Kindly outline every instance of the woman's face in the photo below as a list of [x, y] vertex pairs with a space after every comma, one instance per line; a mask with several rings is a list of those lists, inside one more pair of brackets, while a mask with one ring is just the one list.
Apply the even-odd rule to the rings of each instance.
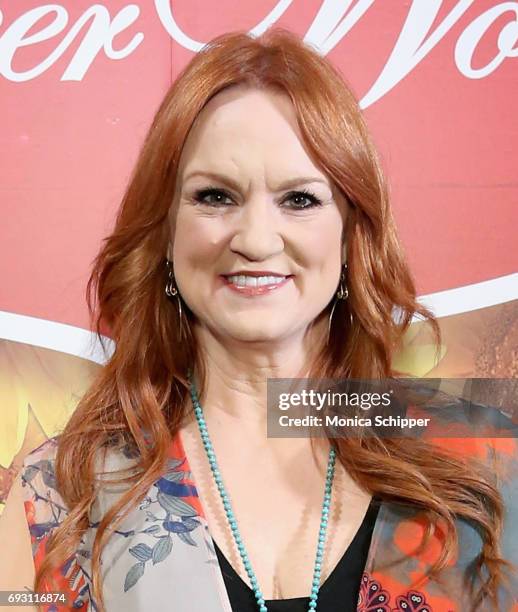
[[290, 100], [283, 94], [239, 87], [222, 91], [206, 105], [191, 130], [182, 153], [172, 214], [176, 213], [174, 238], [168, 256], [173, 262], [175, 278], [182, 298], [197, 317], [197, 322], [219, 338], [243, 341], [283, 341], [304, 333], [308, 326], [328, 304], [337, 288], [343, 258], [342, 235], [345, 218], [345, 201], [335, 191], [329, 179], [311, 160], [304, 147]]

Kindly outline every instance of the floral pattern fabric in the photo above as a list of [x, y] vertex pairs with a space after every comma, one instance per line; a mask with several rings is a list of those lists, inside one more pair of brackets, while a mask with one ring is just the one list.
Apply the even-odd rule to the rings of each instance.
[[[171, 443], [167, 467], [161, 478], [154, 483], [144, 500], [130, 512], [108, 541], [102, 557], [103, 593], [107, 612], [125, 612], [173, 610], [177, 612], [232, 612], [218, 560], [181, 439], [178, 433]], [[453, 559], [441, 574], [441, 581], [429, 580], [414, 587], [440, 553], [442, 542], [440, 529], [433, 535], [430, 544], [419, 555], [415, 552], [425, 528], [424, 521], [414, 509], [383, 502], [378, 513], [359, 593], [357, 612], [469, 612], [470, 606], [469, 595], [463, 581], [467, 569], [481, 549], [480, 536], [472, 526], [461, 520], [457, 521], [459, 544]], [[45, 555], [46, 543], [53, 531], [67, 516], [67, 510], [56, 488], [54, 463], [57, 439], [50, 439], [27, 456], [22, 471], [27, 522], [30, 533], [35, 567], [39, 567]], [[507, 507], [503, 542], [503, 556], [518, 565], [518, 444], [513, 438], [489, 439], [436, 439], [438, 445], [451, 446], [487, 461], [497, 460], [502, 469], [503, 479], [498, 483]], [[41, 606], [44, 611], [54, 612], [73, 609], [94, 611], [98, 609], [92, 594], [90, 559], [95, 530], [103, 513], [115, 502], [122, 489], [103, 487], [91, 512], [89, 529], [85, 533], [76, 552], [55, 574], [57, 583], [68, 599], [68, 605], [58, 602]], [[510, 589], [502, 592], [500, 609], [496, 611], [489, 606], [478, 609], [482, 612], [518, 612], [518, 576], [511, 580]], [[129, 458], [112, 452], [105, 457], [104, 470], [117, 470], [128, 466]]]

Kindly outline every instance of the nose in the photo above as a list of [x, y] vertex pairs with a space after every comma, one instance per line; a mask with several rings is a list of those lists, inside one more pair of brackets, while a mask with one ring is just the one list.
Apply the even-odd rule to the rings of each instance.
[[249, 260], [263, 261], [282, 252], [284, 248], [284, 242], [280, 230], [280, 221], [276, 205], [265, 196], [256, 196], [244, 204], [240, 212], [230, 243], [231, 252], [237, 253]]

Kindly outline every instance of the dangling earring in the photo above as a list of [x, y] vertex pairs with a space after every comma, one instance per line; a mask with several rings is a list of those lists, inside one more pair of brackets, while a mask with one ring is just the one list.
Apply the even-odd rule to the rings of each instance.
[[[335, 295], [335, 299], [333, 304], [328, 323], [327, 344], [329, 343], [330, 332], [332, 319], [336, 305], [339, 300], [343, 300], [347, 299], [349, 294], [348, 289], [346, 283], [346, 279], [347, 263], [345, 263], [343, 267], [341, 272], [339, 286], [337, 291]], [[353, 321], [351, 312], [349, 312], [351, 327]]]
[[348, 289], [345, 282], [346, 276], [347, 264], [345, 263], [341, 271], [339, 287], [336, 293], [336, 297], [338, 300], [343, 299], [348, 299]]
[[172, 298], [177, 297], [176, 301], [178, 305], [179, 327], [179, 337], [180, 341], [182, 340], [184, 335], [183, 326], [183, 318], [181, 302], [181, 298], [175, 281], [173, 272], [172, 263], [166, 258], [166, 267], [168, 271], [168, 277], [167, 282], [165, 288], [165, 292], [168, 298]]

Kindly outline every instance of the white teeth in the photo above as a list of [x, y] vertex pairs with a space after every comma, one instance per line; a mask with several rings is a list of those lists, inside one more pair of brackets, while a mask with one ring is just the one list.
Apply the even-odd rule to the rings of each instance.
[[268, 276], [262, 276], [258, 277], [241, 275], [236, 275], [232, 276], [227, 276], [229, 282], [237, 286], [248, 287], [254, 287], [275, 284], [279, 284], [283, 282], [286, 277]]

